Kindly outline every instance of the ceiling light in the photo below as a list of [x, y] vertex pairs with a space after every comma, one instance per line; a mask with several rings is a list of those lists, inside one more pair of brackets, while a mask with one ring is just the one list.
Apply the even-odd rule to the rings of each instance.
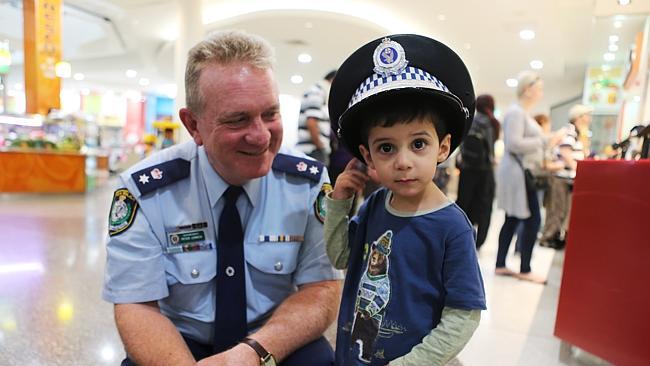
[[622, 6], [625, 6], [631, 4], [631, 0], [618, 0], [618, 4]]
[[57, 77], [64, 78], [69, 78], [71, 75], [71, 66], [69, 62], [64, 61], [60, 61], [55, 64], [55, 74]]
[[524, 40], [531, 40], [535, 38], [535, 33], [533, 30], [529, 29], [523, 29], [525, 30], [521, 30], [519, 34], [520, 38]]
[[610, 35], [609, 37], [609, 41], [610, 43], [614, 43], [619, 41], [619, 36], [615, 35]]
[[84, 74], [80, 73], [75, 73], [73, 76], [73, 77], [75, 80], [80, 81], [84, 80], [85, 77]]
[[622, 21], [615, 21], [614, 24], [613, 24], [615, 28], [621, 28], [622, 26]]
[[446, 20], [446, 16], [443, 14], [439, 14], [437, 17], [439, 21], [444, 21]]
[[633, 98], [636, 103], [637, 101], [637, 103], [641, 101], [641, 97], [639, 96], [634, 96], [634, 98]]
[[532, 60], [530, 63], [531, 68], [537, 70], [542, 69], [544, 65], [542, 61], [540, 60]]
[[312, 56], [306, 53], [302, 53], [298, 55], [298, 61], [301, 63], [310, 63], [312, 60]]
[[150, 85], [148, 84], [150, 83], [149, 79], [145, 78], [140, 78], [139, 83], [139, 85], [144, 86]]
[[608, 48], [610, 52], [614, 52], [618, 51], [618, 45], [614, 44], [610, 44]]
[[464, 46], [464, 48], [468, 50], [471, 49], [471, 44], [469, 43], [465, 43]]
[[291, 76], [291, 82], [295, 84], [301, 84], [303, 81], [303, 77], [300, 75], [295, 75]]
[[507, 86], [512, 88], [517, 87], [518, 83], [518, 80], [513, 78], [510, 78], [506, 80], [506, 84]]
[[603, 55], [603, 59], [608, 62], [614, 61], [615, 59], [615, 54], [611, 53], [606, 53]]
[[137, 76], [137, 72], [135, 70], [130, 69], [126, 70], [126, 73], [125, 73], [128, 78], [135, 78]]

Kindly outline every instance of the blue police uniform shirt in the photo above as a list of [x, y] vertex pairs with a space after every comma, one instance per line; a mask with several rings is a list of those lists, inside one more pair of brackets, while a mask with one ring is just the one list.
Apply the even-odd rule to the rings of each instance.
[[[211, 343], [214, 317], [218, 220], [225, 201], [221, 196], [229, 186], [210, 165], [203, 147], [191, 141], [164, 150], [150, 157], [121, 174], [119, 186], [125, 188], [116, 192], [111, 210], [103, 298], [111, 303], [132, 303], [157, 301], [162, 313], [166, 315], [182, 333], [200, 342]], [[248, 324], [251, 331], [262, 325], [276, 307], [301, 285], [318, 281], [343, 278], [342, 273], [331, 266], [325, 252], [322, 224], [315, 213], [315, 202], [322, 188], [329, 180], [323, 165], [303, 157], [304, 154], [282, 148], [274, 161], [273, 168], [266, 176], [249, 181], [243, 186], [245, 194], [240, 195], [236, 203], [244, 229], [245, 276]]]
[[473, 240], [474, 231], [462, 210], [454, 202], [429, 212], [421, 212], [406, 216], [389, 207], [390, 192], [384, 187], [371, 195], [349, 225], [350, 257], [338, 322], [336, 352], [336, 365], [384, 365], [389, 361], [406, 354], [438, 325], [444, 306], [469, 310], [486, 308], [484, 288]]

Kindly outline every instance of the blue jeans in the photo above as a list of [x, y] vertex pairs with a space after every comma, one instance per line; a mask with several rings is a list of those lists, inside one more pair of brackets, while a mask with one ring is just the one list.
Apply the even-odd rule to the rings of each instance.
[[[334, 366], [334, 352], [328, 341], [323, 336], [295, 351], [279, 364], [281, 366], [301, 366], [305, 365], [324, 366]], [[186, 337], [183, 337], [195, 359], [199, 360], [213, 355], [212, 346], [203, 344]], [[121, 366], [136, 366], [138, 365], [127, 357], [122, 361]]]
[[537, 237], [541, 222], [541, 217], [537, 191], [527, 191], [527, 201], [531, 215], [526, 219], [522, 219], [506, 215], [505, 221], [500, 232], [498, 242], [498, 249], [496, 265], [497, 268], [502, 268], [506, 266], [506, 258], [512, 239], [517, 228], [521, 222], [522, 228], [519, 232], [517, 240], [517, 247], [520, 249], [521, 259], [520, 273], [527, 273], [531, 272], [530, 264], [532, 253]]

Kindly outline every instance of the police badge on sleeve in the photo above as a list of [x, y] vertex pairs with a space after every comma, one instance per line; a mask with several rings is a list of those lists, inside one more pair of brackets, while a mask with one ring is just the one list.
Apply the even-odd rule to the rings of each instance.
[[132, 224], [135, 218], [138, 208], [138, 204], [133, 195], [127, 189], [123, 188], [115, 191], [111, 207], [109, 219], [109, 236], [115, 236], [127, 230]]
[[329, 183], [324, 183], [322, 186], [320, 191], [314, 204], [314, 212], [317, 219], [323, 224], [326, 216], [325, 196], [334, 189]]

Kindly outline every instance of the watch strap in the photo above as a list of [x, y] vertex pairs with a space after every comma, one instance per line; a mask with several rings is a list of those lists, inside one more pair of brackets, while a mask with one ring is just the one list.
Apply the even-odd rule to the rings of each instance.
[[269, 352], [259, 343], [255, 340], [251, 338], [246, 337], [240, 342], [246, 344], [253, 348], [260, 358], [262, 366], [267, 364], [276, 365], [276, 361], [274, 355]]

